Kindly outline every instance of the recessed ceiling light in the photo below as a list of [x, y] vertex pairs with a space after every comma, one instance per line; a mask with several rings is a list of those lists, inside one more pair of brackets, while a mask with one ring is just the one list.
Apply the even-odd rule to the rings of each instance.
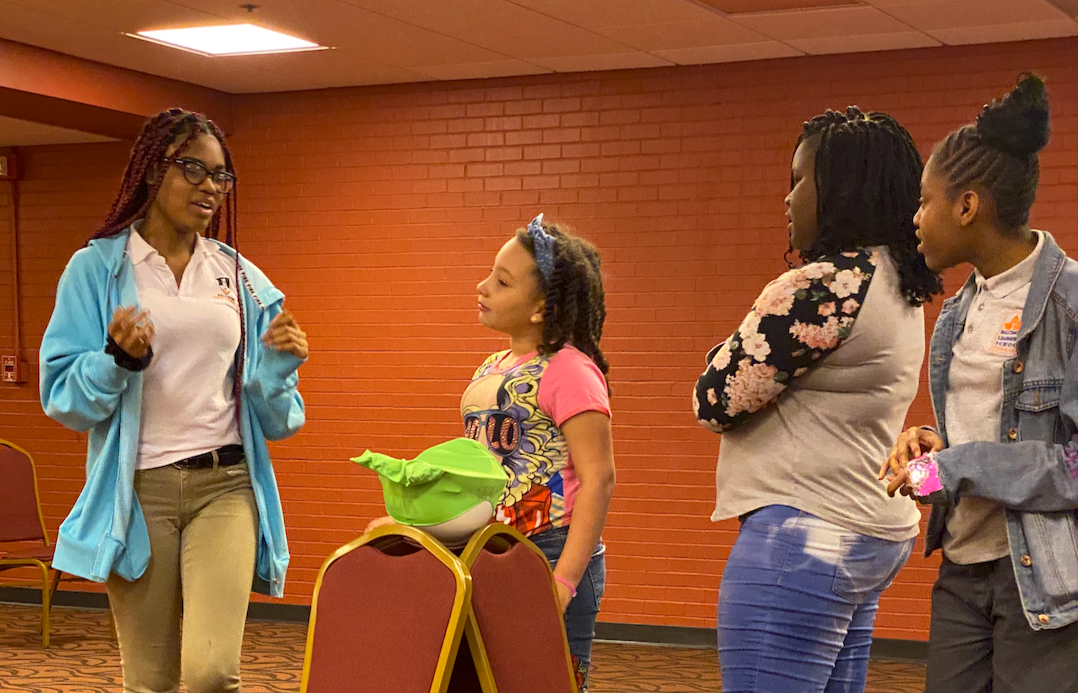
[[327, 47], [250, 24], [238, 25], [210, 26], [176, 29], [141, 31], [130, 36], [208, 56], [241, 55], [322, 50]]

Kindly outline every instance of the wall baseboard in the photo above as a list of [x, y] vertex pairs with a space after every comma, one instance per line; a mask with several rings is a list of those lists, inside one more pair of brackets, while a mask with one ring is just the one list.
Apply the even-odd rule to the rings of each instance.
[[[716, 649], [714, 629], [600, 622], [596, 624], [596, 639], [601, 640], [656, 645]], [[910, 640], [874, 638], [871, 653], [875, 658], [923, 661], [927, 659], [927, 642]], [[310, 607], [305, 605], [253, 602], [249, 605], [248, 618], [259, 620], [305, 623], [309, 620]], [[97, 609], [108, 609], [107, 595], [100, 593], [60, 590], [55, 594], [53, 605]], [[0, 603], [34, 604], [41, 605], [41, 590], [22, 587], [0, 587]]]
[[[596, 624], [596, 639], [601, 640], [710, 649], [716, 649], [716, 634], [713, 629], [685, 627], [614, 623], [601, 622]], [[927, 642], [922, 641], [880, 638], [873, 638], [871, 656], [876, 658], [918, 661], [925, 661], [927, 657]]]

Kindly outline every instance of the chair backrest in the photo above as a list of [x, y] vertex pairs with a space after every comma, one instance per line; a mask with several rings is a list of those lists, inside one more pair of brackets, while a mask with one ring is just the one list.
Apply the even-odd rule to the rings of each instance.
[[[556, 584], [548, 562], [540, 549], [511, 527], [494, 523], [474, 536], [460, 557], [472, 575], [472, 611], [482, 647], [472, 649], [473, 657], [486, 658], [485, 663], [477, 659], [476, 666], [481, 679], [488, 666], [499, 693], [578, 693], [563, 620], [558, 609]], [[475, 636], [469, 632], [470, 643]]]
[[0, 542], [27, 541], [39, 540], [48, 545], [48, 538], [41, 512], [33, 459], [28, 452], [10, 442], [0, 439]]
[[388, 525], [367, 534], [337, 550], [322, 566], [314, 589], [301, 691], [308, 693], [445, 693], [455, 661], [470, 603], [470, 579], [462, 563], [429, 535], [403, 525]]

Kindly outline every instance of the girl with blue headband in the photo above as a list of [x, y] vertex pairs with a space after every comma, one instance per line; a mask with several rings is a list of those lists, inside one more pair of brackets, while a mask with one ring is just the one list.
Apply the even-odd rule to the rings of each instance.
[[591, 244], [555, 225], [543, 223], [541, 214], [500, 249], [489, 276], [477, 285], [479, 318], [483, 325], [510, 336], [510, 349], [491, 355], [476, 372], [461, 401], [466, 435], [484, 443], [509, 470], [510, 481], [496, 512], [496, 520], [514, 526], [542, 549], [553, 567], [571, 653], [576, 661], [579, 681], [585, 691], [594, 629], [605, 582], [605, 548], [600, 539], [615, 481], [607, 379], [608, 365], [599, 346], [605, 314], [599, 254]]
[[599, 346], [606, 313], [598, 252], [591, 244], [539, 216], [500, 248], [489, 275], [477, 285], [480, 324], [509, 336], [509, 349], [491, 355], [477, 370], [462, 397], [461, 410], [466, 436], [480, 442], [496, 456], [508, 473], [509, 481], [495, 512], [495, 521], [513, 526], [541, 548], [553, 568], [570, 649], [575, 661], [579, 689], [585, 693], [594, 630], [605, 583], [605, 548], [600, 540], [615, 482], [606, 360]]

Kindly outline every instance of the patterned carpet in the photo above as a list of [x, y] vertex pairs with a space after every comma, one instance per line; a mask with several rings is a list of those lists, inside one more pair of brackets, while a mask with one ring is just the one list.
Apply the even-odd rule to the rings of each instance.
[[[24, 693], [117, 693], [122, 689], [118, 652], [110, 637], [107, 614], [102, 611], [56, 607], [53, 612], [52, 644], [48, 650], [42, 650], [38, 633], [40, 607], [0, 604], [0, 690]], [[684, 693], [721, 691], [716, 654], [713, 650], [676, 648], [616, 643], [595, 643], [591, 693]], [[306, 628], [304, 624], [250, 621], [246, 631], [242, 673], [245, 693], [299, 693]], [[918, 693], [923, 690], [924, 666], [913, 662], [872, 661], [866, 693]]]

